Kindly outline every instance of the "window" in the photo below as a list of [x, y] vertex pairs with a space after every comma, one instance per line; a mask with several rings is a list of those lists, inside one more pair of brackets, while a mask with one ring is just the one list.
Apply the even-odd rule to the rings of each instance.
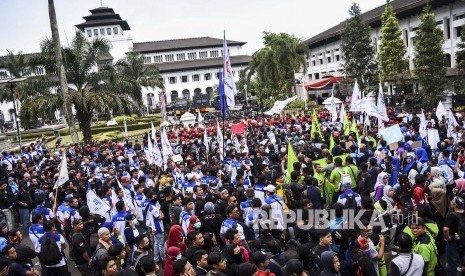
[[4, 79], [8, 78], [8, 76], [7, 72], [3, 71], [0, 71], [0, 79]]
[[450, 28], [450, 20], [448, 17], [446, 20], [446, 29], [445, 31], [446, 35], [446, 39], [450, 39], [451, 35]]
[[327, 63], [331, 63], [331, 57], [327, 57]]
[[188, 53], [188, 59], [191, 60], [198, 58], [197, 57], [197, 53], [195, 52], [191, 52], [193, 53]]
[[37, 67], [35, 70], [35, 74], [38, 75], [43, 75], [44, 73], [44, 68], [42, 67]]
[[323, 59], [319, 59], [319, 64], [322, 65], [323, 65]]
[[320, 77], [319, 78], [319, 73], [315, 73], [315, 79], [319, 79]]
[[184, 83], [188, 82], [188, 76], [184, 75], [185, 76], [181, 76], [181, 82]]
[[152, 63], [152, 59], [151, 56], [144, 56], [144, 63]]
[[201, 51], [203, 52], [199, 52], [199, 58], [203, 59], [209, 57], [207, 55], [207, 51]]
[[204, 75], [204, 80], [211, 80], [211, 73], [207, 73], [205, 74]]
[[165, 55], [165, 62], [170, 62], [174, 61], [174, 54], [167, 54], [169, 55]]
[[87, 35], [88, 37], [92, 37], [92, 31], [91, 30], [87, 30]]
[[443, 24], [443, 20], [438, 20], [440, 21], [436, 21], [437, 25], [439, 25]]
[[107, 35], [111, 35], [111, 28], [106, 28]]
[[113, 27], [113, 34], [116, 35], [118, 34], [118, 27]]
[[154, 56], [154, 63], [159, 63], [163, 62], [163, 58], [162, 55], [157, 55], [159, 56]]
[[210, 56], [211, 58], [215, 58], [219, 56], [218, 54], [219, 54], [218, 50], [214, 50], [216, 51], [210, 51]]
[[463, 26], [460, 26], [455, 28], [456, 30], [456, 38], [460, 38], [461, 37], [461, 33], [463, 28]]
[[315, 60], [312, 61], [312, 66], [315, 66], [316, 64]]
[[234, 77], [236, 72], [234, 71], [232, 71], [232, 72], [232, 73]]
[[185, 54], [183, 53], [179, 54], [176, 54], [177, 61], [180, 61], [185, 60]]
[[330, 54], [330, 51], [329, 50], [325, 53]]
[[338, 63], [340, 60], [340, 56], [339, 55], [335, 55], [335, 58]]
[[171, 84], [175, 84], [176, 82], [176, 77], [169, 77], [169, 83]]
[[105, 29], [104, 28], [100, 28], [100, 35], [103, 36], [105, 35]]
[[94, 36], [98, 36], [98, 29], [94, 29], [93, 32], [94, 32]]
[[409, 47], [409, 39], [408, 30], [405, 29], [403, 32], [405, 46], [408, 47]]
[[463, 14], [456, 15], [454, 18], [454, 20], [459, 20], [465, 18], [465, 13], [461, 13]]
[[200, 78], [198, 74], [196, 74], [192, 76], [192, 80], [195, 82], [196, 82], [200, 81]]

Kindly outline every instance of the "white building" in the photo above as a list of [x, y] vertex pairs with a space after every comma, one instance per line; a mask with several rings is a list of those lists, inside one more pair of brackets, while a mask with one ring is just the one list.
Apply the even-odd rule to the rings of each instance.
[[[108, 40], [111, 44], [110, 52], [101, 56], [99, 66], [114, 62], [125, 57], [127, 52], [136, 51], [143, 55], [145, 64], [155, 64], [159, 69], [162, 76], [168, 104], [176, 98], [181, 97], [192, 99], [193, 95], [201, 93], [206, 94], [212, 93], [214, 85], [219, 85], [218, 72], [223, 66], [223, 39], [208, 37], [191, 38], [144, 42], [134, 42], [128, 22], [124, 20], [111, 8], [101, 7], [89, 11], [90, 15], [83, 17], [85, 21], [75, 26], [90, 39], [97, 37], [102, 37]], [[232, 68], [235, 80], [239, 81], [239, 71], [247, 66], [252, 58], [247, 55], [241, 55], [241, 49], [245, 42], [227, 40]], [[162, 90], [149, 88], [142, 88], [144, 109], [157, 107], [159, 101], [159, 94]], [[14, 117], [12, 101], [7, 103], [0, 103], [0, 110], [3, 114], [6, 121], [12, 121]], [[0, 68], [0, 80], [6, 80], [12, 77], [5, 68]], [[43, 68], [38, 68], [33, 74], [41, 75], [45, 73]], [[26, 60], [39, 54], [26, 54]]]
[[[112, 8], [101, 7], [89, 11], [91, 15], [83, 17], [85, 21], [75, 26], [89, 38], [103, 37], [111, 42], [112, 46], [109, 55], [105, 58], [105, 62], [116, 61], [123, 58], [127, 52], [134, 51], [143, 55], [145, 64], [154, 64], [158, 67], [163, 78], [168, 103], [179, 97], [192, 99], [194, 94], [207, 94], [213, 92], [213, 86], [219, 84], [218, 73], [222, 67], [223, 39], [205, 37], [143, 42], [133, 42], [127, 21], [122, 20], [119, 14], [115, 14]], [[239, 79], [239, 71], [247, 66], [252, 57], [245, 55], [241, 55], [241, 49], [245, 42], [227, 40], [233, 73], [236, 79]], [[159, 103], [159, 89], [143, 88], [143, 99], [146, 107], [154, 108]]]
[[[341, 41], [341, 37], [344, 27], [344, 22], [341, 23], [305, 41], [309, 45], [310, 51], [306, 80], [310, 82], [321, 79], [327, 75], [338, 76], [342, 76], [343, 72], [341, 64], [342, 60]], [[439, 28], [443, 31], [445, 41], [443, 47], [450, 68], [455, 68], [456, 64], [456, 59], [457, 45], [460, 41], [460, 34], [465, 21], [465, 2], [452, 0], [430, 0], [429, 2], [432, 7]], [[420, 23], [420, 15], [426, 3], [426, 0], [394, 0], [391, 3], [399, 21], [399, 27], [402, 32], [402, 38], [406, 46], [411, 69], [413, 68], [415, 33]], [[373, 45], [376, 45], [376, 51], [379, 50], [381, 31], [381, 16], [385, 9], [385, 5], [383, 5], [360, 15], [372, 28], [371, 34]], [[453, 74], [454, 69], [449, 69], [447, 74]], [[392, 86], [390, 86], [388, 93], [392, 93]]]

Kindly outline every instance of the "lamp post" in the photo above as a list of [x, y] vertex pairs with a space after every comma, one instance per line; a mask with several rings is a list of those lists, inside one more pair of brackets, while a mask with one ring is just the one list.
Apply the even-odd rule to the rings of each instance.
[[18, 120], [19, 122], [16, 105], [16, 100], [14, 94], [14, 88], [16, 87], [16, 83], [12, 81], [8, 81], [7, 83], [7, 87], [10, 89], [12, 96], [13, 100], [14, 116], [16, 118], [14, 118], [16, 126], [18, 138], [19, 145], [20, 151], [22, 150], [21, 137], [20, 128], [19, 130], [19, 125]]
[[248, 106], [248, 101], [247, 97], [248, 99], [247, 94], [247, 84], [243, 84], [245, 85], [243, 86], [245, 91], [245, 96], [246, 106]]

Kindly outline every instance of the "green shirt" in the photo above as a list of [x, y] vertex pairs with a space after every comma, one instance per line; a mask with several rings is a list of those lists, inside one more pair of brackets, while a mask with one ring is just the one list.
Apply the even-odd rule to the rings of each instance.
[[435, 269], [437, 262], [437, 250], [434, 239], [429, 233], [425, 233], [425, 234], [419, 237], [414, 239], [414, 243], [413, 247], [412, 252], [421, 255], [426, 264], [428, 262], [427, 273], [428, 276], [435, 276]]

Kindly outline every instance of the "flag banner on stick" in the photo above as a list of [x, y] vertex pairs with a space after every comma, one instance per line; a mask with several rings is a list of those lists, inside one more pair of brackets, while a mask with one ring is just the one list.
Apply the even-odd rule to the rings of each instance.
[[437, 107], [436, 111], [436, 115], [439, 121], [441, 121], [443, 116], [446, 118], [447, 118], [449, 114], [448, 113], [448, 109], [447, 111], [445, 107], [442, 102], [443, 101], [440, 101]]
[[333, 84], [333, 88], [331, 96], [331, 108], [330, 106], [331, 119], [332, 123], [335, 123], [337, 120], [337, 107], [335, 102], [334, 93], [334, 86]]
[[353, 92], [351, 100], [350, 110], [352, 111], [352, 109], [356, 108], [356, 105], [358, 101], [362, 99], [357, 80], [355, 80], [354, 89], [353, 87]]
[[452, 111], [450, 110], [449, 110], [448, 127], [448, 136], [456, 138], [455, 127], [458, 126], [458, 122], [456, 120]]
[[226, 118], [226, 102], [224, 93], [223, 78], [223, 74], [221, 70], [219, 72], [219, 85], [218, 90], [219, 88], [219, 93], [220, 109], [222, 113], [222, 117], [225, 118]]
[[205, 127], [204, 132], [204, 136], [203, 141], [206, 148], [206, 151], [208, 157], [209, 151], [209, 142], [207, 134], [207, 130]]
[[387, 110], [385, 105], [384, 96], [384, 95], [381, 82], [379, 84], [379, 93], [377, 103], [377, 109], [379, 110], [380, 114], [386, 118], [387, 118], [386, 121], [390, 120], [389, 119], [387, 115]]
[[122, 185], [118, 179], [116, 178], [118, 186], [123, 192], [123, 200], [127, 210], [131, 212], [131, 214], [135, 215], [137, 214], [136, 211], [135, 207], [131, 198], [129, 198], [126, 192], [126, 190]]
[[291, 174], [294, 169], [293, 164], [296, 162], [298, 162], [298, 160], [292, 145], [291, 143], [288, 143], [288, 158], [287, 163], [286, 178], [286, 182], [289, 183], [290, 183], [291, 179]]
[[104, 217], [107, 217], [109, 212], [111, 208], [108, 204], [99, 197], [96, 194], [93, 190], [89, 189], [88, 188], [86, 196], [87, 200], [87, 204], [91, 213], [100, 215]]
[[235, 124], [234, 123], [231, 127], [231, 131], [236, 134], [240, 134], [244, 133], [245, 127], [244, 123], [242, 121], [241, 123]]
[[227, 106], [231, 108], [235, 106], [235, 97], [237, 93], [233, 74], [231, 66], [231, 63], [228, 50], [226, 38], [224, 33], [223, 53], [224, 71], [224, 80], [223, 84], [224, 88], [224, 93], [226, 100]]
[[427, 136], [427, 129], [426, 118], [423, 110], [422, 108], [422, 112], [420, 118], [420, 124], [419, 131], [420, 135], [422, 138], [426, 138]]
[[56, 189], [66, 183], [69, 179], [68, 169], [67, 164], [67, 160], [65, 152], [63, 152], [62, 161], [61, 159], [59, 174], [58, 178], [55, 184], [54, 189]]
[[224, 159], [224, 145], [223, 136], [218, 120], [217, 123], [217, 141], [219, 145], [220, 151], [220, 156], [222, 162]]

